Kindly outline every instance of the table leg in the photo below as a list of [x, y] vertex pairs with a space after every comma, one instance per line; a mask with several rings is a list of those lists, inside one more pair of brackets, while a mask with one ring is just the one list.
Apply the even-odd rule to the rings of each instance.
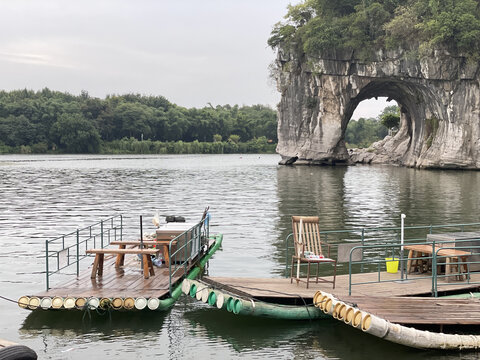
[[147, 259], [149, 271], [150, 275], [155, 275], [152, 259], [151, 255], [147, 255]]
[[165, 262], [165, 264], [168, 268], [169, 264], [169, 260], [170, 262], [169, 256], [168, 245], [163, 245], [163, 254]]
[[407, 263], [407, 273], [411, 273], [412, 272], [411, 270], [413, 254], [413, 250], [409, 250], [408, 258]]
[[445, 260], [446, 260], [445, 271], [446, 278], [446, 282], [450, 282], [452, 281], [451, 276], [452, 271], [451, 266], [451, 259], [450, 257], [446, 257]]
[[149, 270], [148, 257], [151, 255], [145, 254], [142, 255], [143, 261], [143, 268], [144, 278], [147, 279], [149, 278]]

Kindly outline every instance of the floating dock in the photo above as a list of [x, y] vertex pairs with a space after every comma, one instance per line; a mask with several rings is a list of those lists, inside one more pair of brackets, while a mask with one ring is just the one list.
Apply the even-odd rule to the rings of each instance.
[[[354, 286], [353, 291], [354, 295], [349, 296], [349, 275], [337, 275], [335, 290], [329, 285], [311, 282], [308, 289], [304, 283], [291, 283], [289, 278], [251, 278], [203, 277], [202, 282], [211, 289], [220, 291], [231, 296], [263, 303], [302, 308], [313, 305], [313, 298], [316, 291], [328, 292], [340, 300], [350, 304], [356, 304], [364, 310], [395, 323], [415, 325], [480, 325], [480, 299], [431, 298], [432, 281], [421, 275], [409, 275], [408, 280], [384, 283], [371, 283]], [[447, 284], [439, 283], [439, 290], [451, 292], [463, 292], [476, 291], [480, 285], [467, 283]], [[378, 277], [378, 273], [362, 273], [353, 275], [356, 282], [374, 282]], [[382, 279], [397, 279], [399, 275], [384, 272], [380, 274]], [[471, 281], [476, 282], [480, 281], [480, 274], [471, 274]], [[251, 308], [243, 314], [266, 316], [264, 314], [256, 313]], [[310, 312], [307, 316], [313, 316], [316, 312]], [[282, 312], [275, 314], [282, 318]]]

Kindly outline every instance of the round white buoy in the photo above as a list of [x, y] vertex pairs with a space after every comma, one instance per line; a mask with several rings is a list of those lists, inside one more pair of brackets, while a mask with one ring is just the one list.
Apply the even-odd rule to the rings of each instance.
[[87, 302], [88, 309], [93, 310], [97, 309], [100, 303], [99, 299], [95, 297], [92, 297], [88, 299]]
[[52, 300], [52, 308], [55, 309], [60, 309], [63, 305], [63, 298], [58, 296], [55, 296]]
[[135, 308], [139, 310], [143, 310], [147, 305], [147, 300], [145, 298], [141, 297], [135, 299]]
[[49, 297], [43, 297], [40, 303], [40, 307], [45, 310], [49, 309], [51, 307], [52, 303], [52, 299]]
[[223, 293], [219, 292], [217, 295], [216, 300], [216, 307], [221, 310], [224, 304], [224, 300], [225, 301]]
[[64, 301], [64, 308], [67, 309], [73, 309], [75, 307], [75, 303], [76, 299], [72, 297], [66, 297]]
[[150, 310], [156, 310], [159, 306], [160, 302], [158, 298], [152, 298], [148, 299], [147, 305]]

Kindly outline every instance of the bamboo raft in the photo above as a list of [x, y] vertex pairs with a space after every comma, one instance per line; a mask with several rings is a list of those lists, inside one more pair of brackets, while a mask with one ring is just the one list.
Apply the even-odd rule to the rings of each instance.
[[[171, 223], [157, 229], [156, 240], [150, 240], [142, 235], [141, 240], [126, 240], [110, 241], [111, 233], [122, 234], [123, 225], [120, 217], [120, 227], [114, 225], [112, 218], [100, 222], [102, 232], [98, 236], [91, 227], [86, 228], [86, 240], [80, 240], [79, 231], [46, 242], [46, 258], [47, 290], [20, 297], [17, 304], [22, 308], [32, 310], [42, 309], [47, 310], [94, 310], [98, 308], [104, 310], [166, 310], [172, 306], [181, 294], [181, 279], [193, 279], [201, 275], [206, 264], [220, 246], [223, 239], [222, 234], [208, 236], [208, 220], [205, 215], [199, 223]], [[77, 276], [52, 288], [49, 287], [49, 274], [58, 272], [72, 265], [77, 265]], [[79, 257], [91, 261], [91, 254], [95, 255], [92, 265], [80, 273], [79, 269]], [[157, 261], [158, 268], [154, 266], [151, 256], [162, 253], [165, 264]], [[49, 244], [59, 240], [62, 245], [60, 250], [49, 250]], [[56, 262], [56, 270], [49, 272], [49, 260], [53, 255]], [[72, 245], [65, 245], [67, 236], [75, 234], [76, 242]], [[62, 267], [59, 262], [62, 254], [66, 253], [67, 265]], [[100, 237], [102, 246], [98, 248], [87, 248], [92, 242], [94, 246]], [[109, 240], [105, 243], [112, 246], [104, 247], [104, 240]], [[69, 263], [69, 258], [73, 258], [77, 260]], [[80, 248], [85, 248], [83, 253], [78, 252]], [[111, 227], [104, 231], [110, 223]]]

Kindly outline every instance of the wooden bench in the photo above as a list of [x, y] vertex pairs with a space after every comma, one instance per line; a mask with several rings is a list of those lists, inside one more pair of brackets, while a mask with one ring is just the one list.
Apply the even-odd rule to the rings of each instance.
[[[446, 281], [449, 282], [453, 279], [453, 273], [458, 280], [463, 280], [464, 276], [468, 276], [467, 258], [472, 254], [469, 252], [447, 248], [443, 250], [440, 246], [436, 246], [435, 251], [440, 257], [445, 257], [445, 269]], [[420, 258], [425, 257], [431, 257], [433, 254], [433, 246], [426, 244], [424, 245], [405, 245], [404, 249], [409, 250], [407, 265], [407, 272], [410, 273], [417, 269], [421, 272], [426, 272], [428, 267], [425, 262]], [[456, 273], [452, 272], [453, 268], [456, 268]], [[459, 259], [462, 264], [459, 264]]]
[[124, 259], [125, 254], [138, 254], [142, 255], [143, 262], [143, 266], [144, 278], [148, 279], [150, 275], [155, 275], [153, 264], [151, 259], [151, 255], [155, 255], [160, 251], [157, 249], [143, 249], [135, 248], [129, 249], [122, 248], [118, 249], [90, 249], [85, 252], [88, 254], [95, 254], [95, 258], [94, 263], [92, 269], [91, 277], [92, 279], [96, 278], [96, 275], [101, 276], [103, 275], [104, 254], [113, 254], [117, 255], [116, 267], [123, 265]]
[[[171, 240], [143, 240], [143, 246], [150, 248], [156, 246], [161, 247], [166, 266], [168, 267], [170, 262], [169, 251], [169, 244]], [[139, 247], [141, 243], [139, 239], [134, 241], [114, 241], [110, 242], [110, 245], [118, 245], [120, 249], [124, 249], [128, 246], [132, 246]], [[121, 264], [118, 262], [121, 260], [117, 256], [117, 266], [123, 265], [123, 258]], [[172, 242], [172, 246], [176, 246], [177, 242], [176, 240]]]

